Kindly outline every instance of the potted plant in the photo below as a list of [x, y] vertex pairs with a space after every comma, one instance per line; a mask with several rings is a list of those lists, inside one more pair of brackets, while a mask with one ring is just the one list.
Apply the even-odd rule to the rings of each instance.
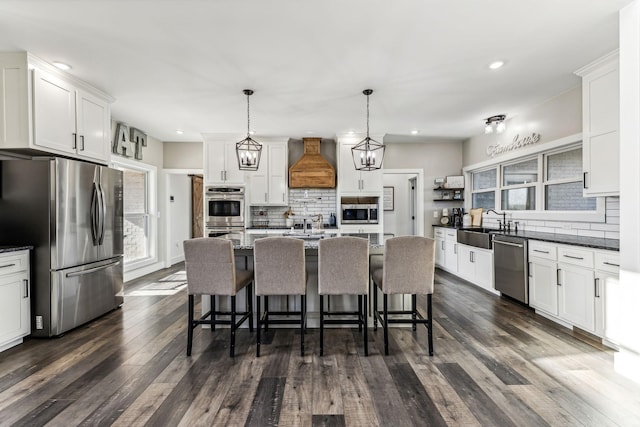
[[287, 227], [293, 227], [294, 223], [294, 219], [293, 218], [294, 214], [291, 207], [288, 207], [288, 210], [284, 212], [285, 222]]

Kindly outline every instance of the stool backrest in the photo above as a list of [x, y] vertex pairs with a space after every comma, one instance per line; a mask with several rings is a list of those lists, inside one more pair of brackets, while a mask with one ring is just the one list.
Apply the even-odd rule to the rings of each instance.
[[420, 294], [433, 294], [434, 284], [435, 254], [435, 241], [430, 238], [419, 236], [402, 236], [385, 240], [382, 292], [387, 293]]
[[332, 294], [336, 295], [345, 294], [361, 295], [367, 293], [369, 284], [369, 241], [363, 238], [355, 237], [333, 237], [335, 238], [324, 239], [319, 242], [318, 259], [318, 289], [320, 295]]
[[183, 242], [185, 257], [185, 266], [187, 277], [187, 286], [189, 294], [235, 295], [235, 286], [236, 276], [234, 252], [232, 242], [224, 239], [207, 237], [187, 240]]
[[306, 275], [304, 241], [300, 239], [285, 237], [267, 237], [254, 240], [254, 271], [255, 291], [256, 295], [304, 295], [306, 291]]

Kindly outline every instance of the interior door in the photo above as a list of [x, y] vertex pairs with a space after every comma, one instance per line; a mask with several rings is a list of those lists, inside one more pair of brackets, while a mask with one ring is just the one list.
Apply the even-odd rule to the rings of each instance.
[[191, 179], [192, 192], [192, 218], [191, 222], [192, 238], [204, 237], [203, 229], [204, 225], [203, 212], [203, 177], [200, 175], [190, 175]]

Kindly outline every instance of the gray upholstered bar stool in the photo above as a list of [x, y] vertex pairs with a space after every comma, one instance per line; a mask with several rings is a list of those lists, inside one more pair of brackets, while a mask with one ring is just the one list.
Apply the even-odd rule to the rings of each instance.
[[[304, 240], [286, 237], [267, 237], [254, 240], [254, 265], [255, 281], [257, 322], [257, 338], [256, 355], [260, 357], [261, 335], [261, 326], [264, 325], [266, 332], [270, 324], [300, 324], [301, 337], [300, 342], [301, 355], [304, 355], [304, 334], [306, 310], [306, 286], [307, 276], [305, 264], [305, 257]], [[268, 296], [279, 296], [288, 295], [300, 295], [300, 311], [270, 311]], [[261, 297], [264, 297], [264, 313], [261, 313]], [[287, 318], [298, 314], [299, 320]], [[272, 319], [271, 316], [278, 316]]]
[[[427, 326], [429, 355], [433, 355], [432, 296], [434, 289], [435, 247], [435, 240], [426, 237], [416, 236], [402, 236], [386, 240], [384, 254], [383, 267], [375, 270], [372, 275], [375, 286], [374, 293], [374, 330], [377, 330], [377, 321], [381, 321], [384, 331], [384, 344], [385, 354], [389, 355], [388, 344], [388, 323], [410, 323], [415, 332], [417, 323], [421, 323]], [[412, 302], [411, 310], [388, 311], [388, 294], [411, 294]], [[427, 294], [427, 315], [426, 319], [416, 310], [416, 294]], [[383, 310], [382, 315], [378, 308], [377, 298], [378, 288], [383, 292]], [[402, 315], [406, 317], [389, 318], [389, 315]], [[411, 314], [411, 319], [405, 316]]]
[[[213, 331], [216, 324], [225, 324], [230, 325], [230, 357], [234, 356], [236, 330], [245, 320], [249, 319], [249, 329], [253, 333], [252, 293], [253, 271], [236, 269], [233, 243], [229, 240], [217, 238], [197, 238], [183, 241], [185, 256], [185, 266], [187, 278], [188, 298], [188, 331], [187, 356], [191, 355], [193, 335], [193, 329], [201, 324], [210, 324]], [[211, 310], [202, 314], [199, 319], [194, 319], [194, 298], [195, 294], [204, 295], [209, 295], [211, 299]], [[231, 302], [230, 311], [215, 311], [215, 295], [222, 296], [230, 296]], [[246, 287], [247, 310], [239, 313], [236, 308], [236, 293]], [[217, 316], [229, 316], [229, 319], [218, 319]], [[236, 316], [241, 316], [238, 321]]]
[[[357, 237], [337, 237], [319, 241], [318, 258], [318, 288], [320, 299], [320, 353], [322, 357], [324, 350], [324, 324], [357, 324], [360, 331], [364, 331], [364, 354], [368, 357], [368, 350], [367, 317], [366, 313], [369, 278], [369, 240]], [[358, 311], [328, 311], [324, 311], [324, 297], [332, 295], [358, 295]], [[325, 319], [324, 315], [355, 316], [357, 318]]]

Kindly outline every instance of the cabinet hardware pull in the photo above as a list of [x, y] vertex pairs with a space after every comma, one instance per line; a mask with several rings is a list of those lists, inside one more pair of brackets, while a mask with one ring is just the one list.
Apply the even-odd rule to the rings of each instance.
[[470, 258], [470, 262], [473, 263], [473, 252], [470, 251], [469, 253], [470, 257], [468, 258]]
[[521, 248], [525, 245], [519, 244], [517, 244], [494, 239], [493, 242], [495, 243], [502, 244], [504, 245], [517, 247]]
[[283, 191], [282, 196], [282, 200], [284, 203], [285, 199], [285, 195]]
[[222, 181], [224, 181], [224, 171], [221, 170], [220, 172], [221, 180]]
[[80, 150], [83, 151], [85, 150], [85, 139], [84, 135], [80, 135], [81, 146]]
[[445, 241], [443, 240], [442, 239], [441, 244], [442, 250], [445, 250]]
[[0, 266], [0, 268], [6, 268], [11, 267], [17, 265], [14, 263], [10, 264], [8, 264]]
[[534, 252], [545, 253], [545, 254], [549, 254], [549, 251], [545, 251], [536, 249], [533, 249]]
[[454, 254], [457, 254], [457, 244], [454, 244]]
[[268, 200], [268, 195], [265, 191], [264, 196], [265, 196], [264, 199], [266, 203]]
[[578, 260], [582, 260], [584, 259], [583, 257], [579, 257], [568, 255], [562, 255], [565, 257]]
[[587, 189], [588, 188], [586, 184], [586, 180], [587, 172], [583, 172], [583, 189]]
[[594, 281], [594, 295], [597, 299], [598, 298], [600, 297], [599, 286], [599, 278], [595, 278]]
[[25, 285], [25, 293], [23, 297], [24, 298], [28, 298], [29, 296], [29, 288], [28, 281], [27, 279], [23, 279], [23, 281]]
[[620, 266], [619, 264], [611, 263], [606, 261], [604, 262], [603, 263], [603, 264], [617, 267], [621, 267]]
[[560, 286], [561, 286], [560, 279], [560, 275], [561, 269], [557, 268], [557, 285]]
[[526, 263], [528, 264], [528, 277], [533, 277], [532, 275], [531, 262]]
[[77, 149], [77, 134], [75, 133], [71, 134], [73, 135], [73, 148], [74, 150]]

